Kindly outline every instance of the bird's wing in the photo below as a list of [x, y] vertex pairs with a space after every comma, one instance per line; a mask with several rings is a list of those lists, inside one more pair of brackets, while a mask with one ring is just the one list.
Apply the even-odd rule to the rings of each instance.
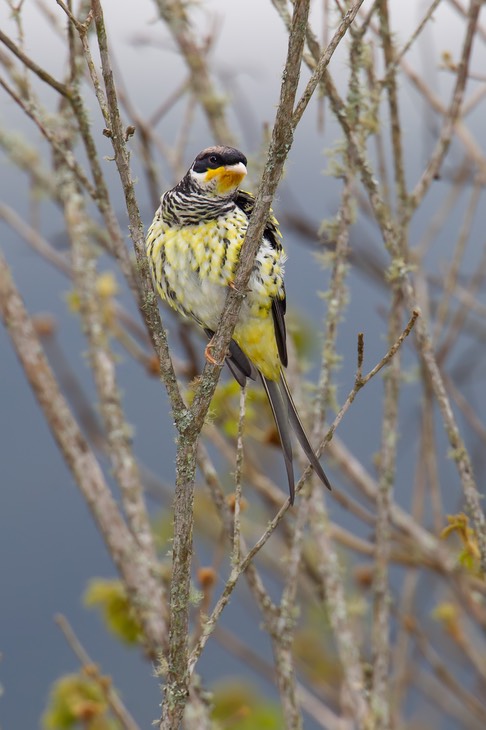
[[[278, 222], [271, 211], [264, 229], [264, 236], [276, 250], [281, 250], [282, 246], [278, 223]], [[251, 193], [239, 189], [233, 202], [250, 218], [254, 208], [255, 199]]]
[[[288, 358], [286, 342], [286, 330], [285, 321], [286, 305], [285, 288], [283, 288], [283, 298], [274, 298], [272, 301], [272, 313], [274, 324], [276, 340], [280, 359], [283, 366], [286, 367], [288, 363]], [[277, 220], [271, 212], [264, 229], [264, 238], [268, 240], [273, 248], [278, 251], [282, 248]], [[239, 190], [237, 194], [234, 202], [250, 219], [254, 206], [254, 198], [249, 192]]]
[[[229, 346], [229, 351], [226, 357], [226, 362], [231, 372], [241, 387], [245, 386], [247, 377], [253, 380], [257, 379], [258, 372], [255, 366], [243, 352], [237, 343], [232, 339]], [[203, 329], [210, 340], [213, 337], [214, 333], [210, 328]]]
[[274, 324], [275, 333], [278, 351], [281, 363], [286, 368], [288, 363], [288, 358], [286, 340], [285, 309], [285, 298], [282, 300], [273, 298], [272, 303], [272, 313]]

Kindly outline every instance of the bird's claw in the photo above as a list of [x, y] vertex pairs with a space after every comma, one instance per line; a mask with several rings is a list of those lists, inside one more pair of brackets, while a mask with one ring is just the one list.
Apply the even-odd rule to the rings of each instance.
[[236, 287], [235, 282], [231, 279], [228, 283], [229, 288], [230, 288], [237, 292], [238, 293], [242, 294], [243, 297], [246, 297], [247, 293], [248, 293], [252, 290], [248, 287], [243, 291]]
[[210, 364], [215, 365], [222, 367], [224, 363], [224, 359], [223, 362], [219, 362], [211, 355], [211, 351], [214, 347], [212, 340], [207, 344], [207, 345], [205, 349], [205, 358]]

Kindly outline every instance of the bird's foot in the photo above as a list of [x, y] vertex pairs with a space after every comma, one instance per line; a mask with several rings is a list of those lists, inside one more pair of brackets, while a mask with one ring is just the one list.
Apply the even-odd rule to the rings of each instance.
[[212, 356], [211, 351], [214, 347], [212, 338], [209, 343], [207, 345], [205, 349], [205, 357], [207, 361], [213, 365], [216, 365], [222, 367], [224, 363], [224, 359], [223, 362], [219, 362]]
[[247, 293], [248, 293], [252, 290], [248, 287], [243, 291], [236, 287], [235, 282], [231, 279], [228, 283], [229, 288], [230, 288], [246, 297]]

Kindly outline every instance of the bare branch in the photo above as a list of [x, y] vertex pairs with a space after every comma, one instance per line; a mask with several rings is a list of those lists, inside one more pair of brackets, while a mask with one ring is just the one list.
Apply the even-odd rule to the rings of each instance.
[[14, 283], [4, 257], [0, 254], [0, 312], [13, 344], [55, 439], [90, 509], [115, 563], [123, 579], [134, 607], [142, 623], [149, 653], [155, 657], [165, 646], [167, 638], [163, 617], [163, 607], [160, 584], [156, 578], [154, 568], [137, 549], [134, 539], [127, 528], [105, 481], [97, 460], [81, 433], [64, 398], [59, 390], [54, 376], [40, 345], [33, 326]]

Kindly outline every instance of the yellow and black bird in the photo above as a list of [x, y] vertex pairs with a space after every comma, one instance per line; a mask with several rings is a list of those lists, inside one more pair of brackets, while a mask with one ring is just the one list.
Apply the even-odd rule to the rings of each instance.
[[[247, 158], [233, 147], [209, 147], [198, 154], [188, 172], [176, 186], [162, 195], [161, 202], [147, 236], [146, 251], [159, 295], [181, 314], [196, 321], [211, 339], [216, 330], [225, 301], [228, 287], [233, 285], [240, 253], [254, 205], [254, 196], [238, 188], [247, 172]], [[243, 302], [226, 359], [229, 368], [240, 385], [244, 386], [247, 378], [255, 379], [260, 376], [272, 409], [284, 453], [290, 493], [290, 503], [294, 502], [294, 480], [290, 426], [293, 430], [310, 463], [324, 484], [330, 489], [330, 484], [309, 441], [295, 407], [282, 368], [287, 366], [286, 330], [285, 323], [286, 301], [284, 283], [284, 266], [286, 259], [280, 240], [281, 236], [276, 219], [271, 214], [266, 224], [249, 282], [249, 290]], [[209, 344], [205, 356], [211, 360]]]

